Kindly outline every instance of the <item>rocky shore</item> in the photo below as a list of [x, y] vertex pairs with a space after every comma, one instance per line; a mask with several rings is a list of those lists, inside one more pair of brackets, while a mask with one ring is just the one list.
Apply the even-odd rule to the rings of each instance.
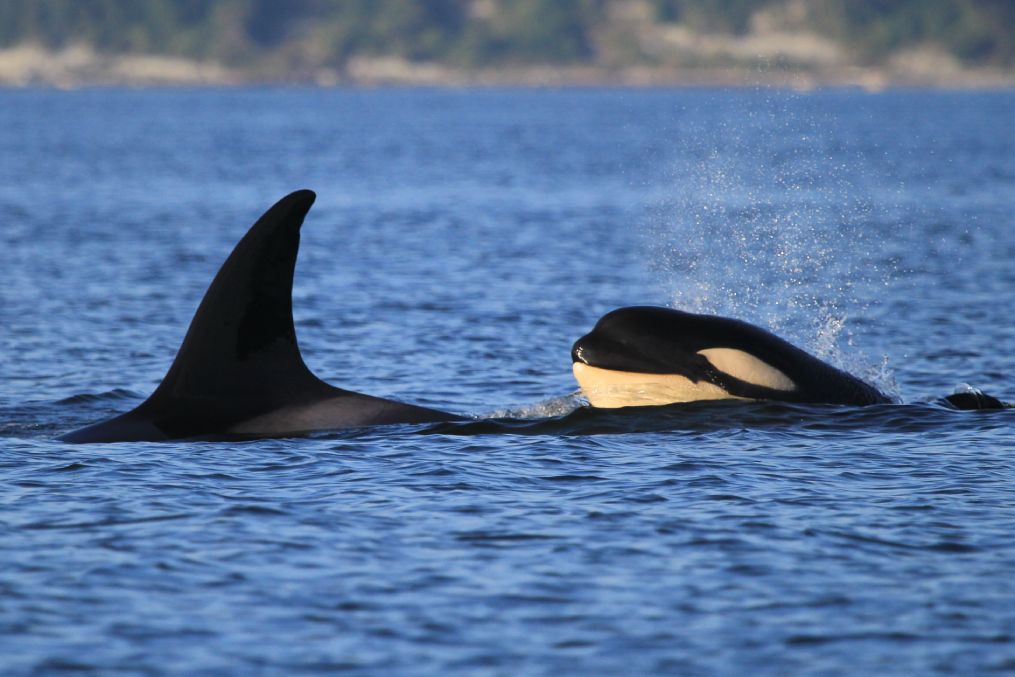
[[268, 62], [242, 68], [218, 63], [162, 55], [101, 53], [84, 44], [53, 51], [31, 44], [0, 50], [0, 87], [39, 87], [72, 88], [96, 86], [156, 87], [165, 86], [237, 86], [267, 84], [330, 86], [530, 86], [534, 87], [595, 86], [669, 87], [676, 86], [772, 86], [805, 90], [827, 87], [857, 87], [873, 91], [894, 87], [1015, 88], [1015, 72], [964, 67], [947, 54], [925, 49], [901, 53], [878, 67], [852, 64], [838, 52], [835, 45], [808, 37], [770, 36], [766, 42], [743, 40], [722, 42], [707, 36], [676, 35], [669, 44], [708, 56], [697, 64], [680, 63], [680, 59], [654, 64], [626, 64], [542, 65], [469, 69], [429, 62], [413, 62], [394, 57], [352, 57], [340, 68], [324, 66], [298, 67]]

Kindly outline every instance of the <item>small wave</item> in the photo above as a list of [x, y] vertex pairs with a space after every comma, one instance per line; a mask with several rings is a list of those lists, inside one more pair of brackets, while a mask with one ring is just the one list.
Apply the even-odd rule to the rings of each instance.
[[791, 635], [784, 640], [787, 645], [817, 645], [844, 642], [912, 642], [930, 638], [907, 632], [888, 631], [884, 632], [844, 633], [839, 635], [811, 634], [805, 634]]
[[468, 532], [462, 532], [455, 535], [456, 540], [466, 542], [505, 542], [520, 541], [543, 540], [551, 540], [561, 538], [557, 535], [551, 534], [529, 533], [492, 532], [480, 531], [470, 531]]
[[855, 542], [895, 549], [931, 552], [964, 554], [978, 552], [979, 548], [974, 545], [957, 541], [942, 540], [929, 543], [916, 543], [893, 540], [872, 535], [835, 530], [829, 530], [824, 532], [831, 536]]
[[551, 417], [557, 417], [566, 415], [586, 405], [587, 401], [580, 396], [580, 390], [570, 394], [545, 400], [529, 405], [495, 411], [481, 417], [483, 419], [543, 419]]
[[118, 400], [139, 399], [143, 396], [126, 389], [118, 388], [112, 390], [100, 393], [80, 393], [55, 401], [60, 405], [87, 403]]
[[60, 530], [85, 531], [103, 529], [111, 527], [126, 526], [148, 523], [168, 521], [191, 518], [193, 513], [179, 513], [177, 514], [156, 515], [129, 519], [103, 519], [92, 521], [66, 522], [34, 522], [23, 525], [19, 528], [26, 530]]
[[253, 504], [244, 504], [242, 505], [232, 506], [225, 509], [220, 513], [223, 516], [232, 516], [248, 514], [262, 516], [277, 516], [286, 515], [287, 511], [269, 506]]

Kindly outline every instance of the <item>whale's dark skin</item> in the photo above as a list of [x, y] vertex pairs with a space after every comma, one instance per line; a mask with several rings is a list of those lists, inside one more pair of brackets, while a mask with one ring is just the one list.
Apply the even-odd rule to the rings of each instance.
[[[714, 316], [693, 314], [660, 307], [641, 306], [617, 309], [602, 317], [591, 332], [580, 338], [572, 348], [573, 363], [624, 374], [678, 375], [695, 384], [710, 384], [725, 396], [748, 399], [851, 405], [868, 405], [892, 402], [889, 398], [872, 386], [849, 374], [837, 369], [761, 328], [739, 320]], [[746, 381], [716, 367], [700, 351], [717, 350], [739, 351], [776, 370], [792, 382], [792, 388], [774, 388]]]
[[65, 434], [60, 440], [77, 443], [131, 441], [158, 441], [187, 438], [212, 439], [281, 437], [356, 426], [458, 420], [453, 414], [361, 394], [334, 387], [317, 378], [305, 365], [298, 347], [292, 314], [292, 285], [302, 223], [315, 199], [315, 193], [303, 189], [286, 196], [269, 209], [248, 231], [218, 272], [196, 312], [179, 352], [162, 382], [146, 401], [131, 411], [111, 419]]
[[945, 405], [958, 410], [996, 410], [1013, 408], [1013, 405], [1004, 402], [992, 396], [977, 390], [960, 392], [944, 397], [942, 400]]

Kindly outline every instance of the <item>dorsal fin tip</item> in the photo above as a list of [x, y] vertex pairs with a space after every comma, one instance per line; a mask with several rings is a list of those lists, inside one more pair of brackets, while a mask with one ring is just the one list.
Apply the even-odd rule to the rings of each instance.
[[[260, 217], [250, 229], [249, 235], [255, 232], [266, 229], [274, 229], [280, 226], [294, 226], [298, 230], [302, 225], [303, 221], [316, 199], [316, 193], [308, 189], [301, 189], [290, 193], [276, 202]], [[242, 246], [242, 239], [236, 248], [237, 250]]]
[[305, 188], [294, 191], [282, 198], [279, 202], [284, 202], [291, 201], [302, 206], [307, 212], [316, 200], [316, 192]]

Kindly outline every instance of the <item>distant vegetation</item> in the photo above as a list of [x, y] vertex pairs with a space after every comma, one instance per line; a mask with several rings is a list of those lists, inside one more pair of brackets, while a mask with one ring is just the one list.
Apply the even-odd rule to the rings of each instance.
[[[4, 0], [0, 5], [0, 47], [35, 41], [53, 49], [81, 42], [107, 52], [136, 52], [219, 59], [231, 64], [276, 51], [296, 51], [292, 58], [312, 58], [321, 64], [338, 65], [353, 55], [393, 55], [412, 60], [450, 61], [473, 65], [515, 61], [560, 63], [585, 59], [593, 55], [589, 36], [603, 16], [604, 2], [593, 0], [516, 0], [500, 2], [472, 2], [465, 0], [230, 0]], [[302, 41], [309, 43], [298, 49], [293, 46]]]
[[933, 48], [964, 65], [1009, 68], [1015, 64], [1015, 0], [320, 0], [1, 0], [0, 5], [0, 48], [34, 43], [54, 50], [84, 44], [103, 54], [154, 54], [214, 61], [236, 68], [286, 69], [330, 67], [340, 72], [353, 57], [396, 57], [411, 62], [437, 63], [457, 68], [492, 68], [501, 66], [600, 64], [623, 66], [681, 60], [679, 53], [653, 48], [653, 35], [664, 35], [668, 28], [681, 27], [692, 33], [737, 37], [767, 31], [806, 32], [835, 43], [857, 64], [877, 64], [908, 48]]
[[673, 22], [684, 22], [697, 30], [742, 33], [747, 32], [754, 14], [779, 5], [799, 17], [802, 27], [856, 44], [858, 49], [874, 54], [921, 43], [935, 43], [975, 59], [1011, 60], [1013, 45], [1012, 32], [1015, 27], [1015, 4], [1009, 0], [800, 0], [793, 2], [774, 0], [653, 0], [657, 20]]

